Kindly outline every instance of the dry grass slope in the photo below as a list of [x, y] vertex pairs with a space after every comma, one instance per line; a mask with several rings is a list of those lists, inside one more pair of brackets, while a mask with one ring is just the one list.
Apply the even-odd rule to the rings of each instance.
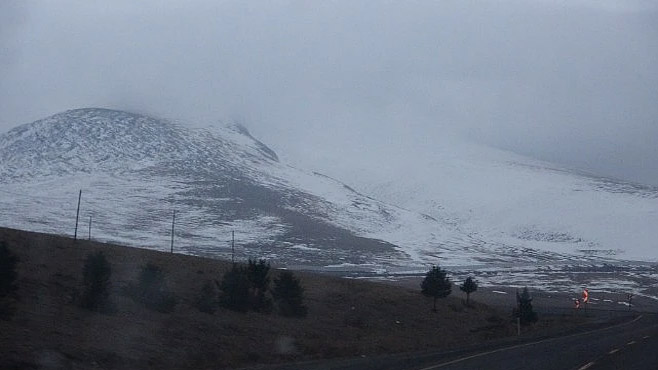
[[[421, 296], [420, 290], [297, 272], [305, 288], [309, 315], [304, 320], [250, 312], [245, 314], [219, 309], [212, 315], [200, 312], [194, 306], [204, 282], [220, 278], [231, 265], [224, 261], [83, 241], [74, 242], [64, 237], [0, 228], [0, 237], [19, 258], [18, 300], [15, 304], [16, 311], [11, 320], [0, 320], [0, 368], [131, 369], [139, 368], [176, 369], [228, 368], [256, 364], [455, 347], [512, 334], [514, 329], [503, 314], [480, 304], [466, 310], [458, 297], [439, 301], [437, 314], [431, 312], [431, 300]], [[109, 315], [85, 311], [74, 303], [81, 291], [83, 262], [88, 253], [102, 250], [112, 265], [112, 298], [116, 305], [116, 313]], [[148, 310], [122, 294], [123, 287], [136, 278], [141, 266], [149, 262], [160, 266], [166, 273], [168, 288], [177, 295], [179, 302], [173, 313], [165, 314]]]

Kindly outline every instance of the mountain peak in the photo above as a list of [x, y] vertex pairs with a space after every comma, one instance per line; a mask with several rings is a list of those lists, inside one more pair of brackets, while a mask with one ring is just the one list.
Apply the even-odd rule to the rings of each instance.
[[240, 135], [236, 137], [225, 131], [196, 130], [161, 119], [124, 111], [93, 107], [68, 110], [37, 121], [20, 126], [0, 136], [0, 174], [10, 177], [14, 176], [51, 175], [80, 172], [92, 172], [96, 170], [123, 170], [131, 168], [158, 165], [162, 167], [185, 161], [218, 162], [236, 155], [250, 158], [254, 161], [278, 161], [276, 154], [262, 143], [254, 138], [243, 128], [236, 132]]
[[249, 131], [242, 123], [236, 122], [232, 122], [227, 125], [229, 129], [250, 139], [253, 140], [257, 147], [257, 149], [272, 160], [278, 162], [279, 160], [277, 155], [273, 150], [263, 143], [257, 139], [253, 137]]

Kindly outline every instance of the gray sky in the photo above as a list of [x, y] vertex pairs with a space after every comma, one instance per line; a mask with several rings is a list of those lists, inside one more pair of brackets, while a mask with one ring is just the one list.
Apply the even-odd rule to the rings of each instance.
[[632, 0], [348, 1], [121, 1], [39, 1], [1, 0], [0, 5], [0, 131], [71, 108], [97, 106], [123, 109], [200, 122], [231, 119], [242, 119], [255, 135], [278, 150], [296, 153], [337, 142], [366, 137], [373, 141], [412, 140], [420, 136], [433, 138], [455, 133], [492, 145], [608, 175], [658, 185], [658, 8], [653, 1]]

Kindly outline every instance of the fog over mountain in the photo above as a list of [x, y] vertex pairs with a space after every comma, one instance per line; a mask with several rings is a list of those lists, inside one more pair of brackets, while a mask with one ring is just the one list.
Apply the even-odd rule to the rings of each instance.
[[8, 0], [0, 2], [0, 132], [71, 108], [99, 106], [206, 124], [218, 120], [238, 119], [287, 161], [320, 170], [342, 159], [345, 153], [375, 157], [394, 146], [407, 156], [401, 159], [412, 163], [418, 146], [430, 148], [454, 135], [607, 176], [658, 185], [658, 87], [658, 9], [653, 1], [426, 1], [413, 2], [199, 1], [191, 3], [176, 1], [53, 2]]
[[227, 257], [232, 250], [225, 238], [234, 231], [238, 236], [240, 258], [257, 255], [287, 266], [304, 265], [322, 269], [348, 266], [370, 271], [416, 268], [438, 260], [449, 266], [511, 266], [535, 269], [538, 265], [657, 260], [658, 187], [641, 186], [582, 174], [539, 161], [492, 148], [451, 139], [415, 147], [412, 153], [403, 145], [389, 144], [387, 150], [353, 152], [344, 148], [341, 162], [317, 162], [338, 178], [290, 165], [238, 123], [195, 129], [153, 117], [109, 109], [89, 108], [66, 111], [16, 128], [0, 136], [0, 224], [16, 228], [69, 235], [74, 226], [78, 188], [85, 194], [81, 207], [83, 220], [94, 220], [94, 239], [158, 249], [169, 246], [171, 210], [177, 210], [177, 252]]

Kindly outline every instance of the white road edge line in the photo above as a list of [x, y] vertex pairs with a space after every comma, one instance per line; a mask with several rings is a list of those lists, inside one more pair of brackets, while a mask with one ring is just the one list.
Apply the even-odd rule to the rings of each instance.
[[520, 344], [480, 353], [446, 362], [419, 369], [420, 370], [431, 370], [443, 367], [471, 359], [480, 357], [495, 353], [501, 352], [513, 349], [525, 347], [552, 341], [580, 336], [611, 329], [631, 324], [641, 319], [644, 315], [640, 315], [632, 321], [608, 327], [581, 333], [572, 334], [567, 336], [556, 337], [528, 343]]
[[589, 368], [595, 364], [595, 362], [591, 361], [593, 362], [590, 362], [583, 366], [578, 369], [579, 370], [585, 370]]
[[619, 349], [614, 349], [609, 352], [607, 353], [609, 354], [613, 354], [619, 351]]
[[651, 337], [648, 335], [647, 335], [643, 337], [643, 339], [647, 339]]
[[632, 345], [636, 343], [635, 341], [631, 341], [626, 344], [628, 345]]

